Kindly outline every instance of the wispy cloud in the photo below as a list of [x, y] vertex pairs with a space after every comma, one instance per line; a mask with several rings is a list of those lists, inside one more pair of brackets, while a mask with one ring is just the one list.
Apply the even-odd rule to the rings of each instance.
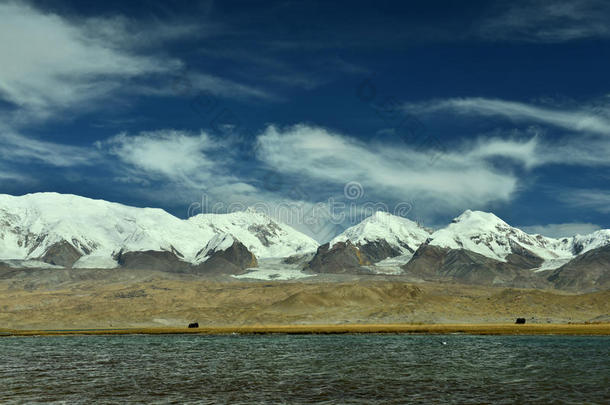
[[[75, 106], [85, 101], [100, 98], [119, 88], [122, 82], [136, 76], [170, 71], [181, 67], [181, 62], [170, 58], [160, 59], [139, 55], [120, 47], [124, 39], [122, 31], [118, 31], [114, 37], [110, 30], [96, 31], [102, 24], [91, 25], [70, 21], [57, 15], [43, 13], [25, 3], [0, 3], [0, 51], [3, 56], [0, 95], [4, 100], [40, 117], [48, 117], [52, 112]], [[113, 42], [106, 42], [112, 36]]]
[[492, 137], [480, 136], [477, 141], [470, 143], [470, 148], [464, 148], [464, 156], [476, 159], [506, 158], [528, 170], [548, 165], [562, 165], [592, 167], [610, 167], [610, 142], [605, 138], [583, 136], [577, 137], [569, 137], [556, 141], [545, 140], [543, 136], [537, 135], [535, 131], [520, 131], [512, 130], [505, 133], [501, 137], [502, 131], [496, 131]]
[[[500, 157], [509, 159], [527, 169], [531, 169], [550, 164], [595, 167], [610, 166], [610, 142], [608, 138], [610, 134], [610, 117], [608, 104], [594, 106], [588, 105], [578, 108], [566, 109], [552, 108], [510, 101], [473, 97], [475, 98], [456, 98], [408, 104], [404, 106], [406, 112], [412, 114], [436, 116], [443, 114], [452, 114], [456, 117], [465, 117], [476, 120], [487, 119], [491, 116], [510, 120], [510, 127], [519, 124], [523, 126], [524, 130], [516, 128], [506, 129], [508, 123], [496, 121], [498, 128], [491, 133], [479, 135], [478, 140], [471, 143], [471, 147], [464, 152], [472, 158], [489, 158]], [[548, 137], [544, 135], [549, 128], [560, 129], [560, 136]]]
[[255, 99], [271, 101], [279, 101], [280, 97], [270, 92], [257, 87], [244, 84], [231, 80], [222, 78], [212, 75], [199, 72], [178, 72], [172, 78], [153, 85], [149, 83], [139, 84], [130, 83], [128, 89], [132, 90], [137, 93], [148, 95], [181, 97], [182, 96], [195, 96], [202, 93], [208, 93], [220, 97], [235, 99], [247, 99], [251, 100]]
[[602, 228], [598, 225], [590, 223], [562, 223], [560, 224], [534, 225], [521, 227], [522, 230], [531, 234], [540, 234], [549, 237], [557, 238], [574, 236], [578, 234], [583, 235], [589, 234]]
[[[152, 180], [159, 180], [168, 181], [188, 190], [210, 190], [218, 186], [225, 186], [236, 183], [238, 188], [242, 188], [239, 180], [229, 173], [232, 162], [229, 155], [221, 152], [228, 148], [228, 144], [213, 139], [206, 133], [195, 134], [190, 132], [169, 129], [167, 130], [146, 131], [133, 135], [121, 133], [105, 141], [95, 143], [97, 148], [109, 157], [117, 159], [120, 163], [124, 181], [130, 178], [135, 183], [141, 183]], [[125, 173], [130, 174], [125, 178]]]
[[610, 16], [610, 4], [603, 0], [560, 0], [546, 1], [530, 0], [515, 2], [500, 2], [491, 15], [479, 23], [478, 27], [475, 31], [478, 36], [488, 40], [516, 41], [546, 43], [554, 43], [591, 38], [610, 38], [610, 27], [608, 23]]
[[468, 98], [453, 98], [420, 103], [411, 103], [404, 106], [405, 110], [411, 113], [426, 114], [445, 112], [470, 116], [494, 116], [503, 117], [518, 122], [533, 122], [551, 125], [573, 131], [584, 131], [597, 134], [610, 135], [610, 118], [606, 115], [602, 115], [590, 109], [578, 109], [566, 110], [550, 108], [518, 102], [477, 97]]
[[560, 191], [559, 198], [569, 205], [574, 207], [591, 210], [606, 214], [610, 213], [610, 191], [598, 189], [569, 189]]
[[471, 143], [469, 148], [464, 148], [465, 156], [474, 159], [492, 159], [498, 157], [509, 159], [520, 164], [529, 169], [548, 162], [540, 156], [540, 140], [535, 136], [523, 138], [516, 138], [514, 132], [504, 137], [493, 136], [491, 137], [481, 137], [476, 141]]
[[30, 176], [20, 173], [5, 165], [0, 163], [0, 184], [4, 186], [5, 184], [10, 183], [14, 184], [15, 182], [20, 183], [29, 182], [32, 180]]
[[306, 90], [315, 89], [345, 75], [362, 75], [370, 73], [367, 68], [347, 61], [337, 56], [331, 57], [306, 55], [300, 55], [296, 61], [293, 54], [294, 48], [300, 45], [294, 42], [293, 47], [284, 52], [268, 48], [268, 43], [261, 43], [254, 47], [243, 47], [243, 44], [238, 43], [228, 48], [224, 42], [220, 42], [222, 47], [212, 45], [198, 51], [203, 55], [214, 60], [230, 61], [239, 68], [233, 70], [234, 75], [238, 77], [257, 77], [258, 81], [273, 85], [280, 85], [287, 88], [298, 88]]
[[198, 133], [169, 129], [167, 130], [146, 131], [135, 134], [121, 133], [107, 140], [96, 143], [97, 149], [107, 157], [106, 163], [114, 162], [117, 178], [122, 183], [130, 183], [142, 188], [141, 192], [149, 192], [149, 196], [155, 200], [165, 194], [164, 200], [183, 203], [201, 198], [201, 194], [206, 194], [209, 198], [223, 203], [264, 201], [270, 197], [264, 191], [250, 184], [245, 176], [241, 175], [238, 170], [237, 157], [230, 151], [236, 147], [232, 138], [213, 138], [204, 132]]
[[[158, 53], [159, 45], [166, 41], [203, 35], [201, 27], [192, 23], [180, 24], [167, 24], [156, 21], [133, 21], [121, 16], [90, 18], [71, 18], [41, 11], [33, 6], [20, 2], [1, 2], [0, 7], [0, 53], [3, 57], [0, 79], [0, 99], [15, 107], [3, 118], [18, 126], [60, 116], [59, 112], [68, 109], [72, 112], [104, 106], [98, 103], [111, 95], [139, 92], [178, 96], [169, 84], [186, 68], [183, 62], [166, 54]], [[263, 91], [202, 72], [193, 73], [192, 86], [197, 90], [206, 90], [221, 96], [269, 98]]]
[[283, 129], [271, 126], [259, 137], [258, 158], [278, 172], [298, 175], [303, 183], [319, 188], [326, 184], [340, 185], [350, 181], [360, 182], [368, 193], [367, 198], [385, 201], [390, 199], [409, 201], [416, 199], [427, 203], [430, 212], [446, 209], [463, 209], [469, 207], [482, 207], [493, 201], [509, 201], [517, 190], [518, 180], [514, 174], [497, 170], [483, 158], [469, 156], [459, 147], [443, 155], [431, 166], [428, 152], [403, 146], [366, 144], [353, 138], [318, 127], [298, 125]]
[[60, 167], [83, 166], [96, 165], [99, 161], [99, 156], [97, 152], [91, 148], [68, 145], [58, 143], [39, 140], [23, 136], [0, 128], [0, 156], [5, 163], [11, 162], [22, 164], [32, 162], [41, 163], [52, 166]]
[[98, 148], [107, 148], [110, 154], [116, 156], [122, 161], [144, 171], [171, 177], [191, 176], [198, 171], [207, 173], [214, 164], [207, 155], [216, 147], [214, 143], [205, 132], [197, 135], [182, 131], [170, 130], [157, 130], [159, 131], [144, 132], [131, 136], [125, 133], [119, 134], [104, 142], [97, 142]]

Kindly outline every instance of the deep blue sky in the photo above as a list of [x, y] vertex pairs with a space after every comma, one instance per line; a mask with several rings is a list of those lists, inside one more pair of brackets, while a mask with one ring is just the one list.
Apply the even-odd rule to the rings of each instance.
[[[182, 218], [198, 211], [203, 197], [205, 211], [221, 211], [234, 202], [244, 206], [265, 204], [272, 214], [283, 204], [299, 207], [305, 217], [316, 217], [315, 225], [303, 218], [287, 221], [322, 241], [360, 218], [364, 203], [406, 208], [400, 213], [435, 228], [469, 208], [492, 211], [511, 224], [553, 236], [610, 228], [610, 96], [607, 73], [610, 69], [610, 3], [594, 0], [502, 2], [323, 2], [303, 1], [261, 2], [57, 1], [0, 3], [0, 192], [12, 194], [47, 191], [77, 194], [139, 206], [161, 207]], [[340, 224], [328, 224], [327, 214], [313, 206], [330, 200], [355, 208]], [[357, 199], [344, 195], [347, 183], [357, 188]]]

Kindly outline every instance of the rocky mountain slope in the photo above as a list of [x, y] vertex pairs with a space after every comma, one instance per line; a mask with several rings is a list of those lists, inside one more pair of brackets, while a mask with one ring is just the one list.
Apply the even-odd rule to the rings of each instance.
[[557, 288], [578, 291], [590, 291], [610, 289], [610, 244], [589, 250], [575, 258], [563, 266], [554, 271], [547, 279]]
[[512, 260], [500, 261], [466, 249], [453, 249], [426, 244], [420, 247], [409, 262], [401, 267], [406, 275], [432, 281], [448, 281], [466, 284], [472, 284], [492, 286], [504, 286], [530, 288], [535, 287], [545, 287], [549, 285], [542, 274], [538, 274], [528, 269], [527, 261], [521, 260], [516, 262]]

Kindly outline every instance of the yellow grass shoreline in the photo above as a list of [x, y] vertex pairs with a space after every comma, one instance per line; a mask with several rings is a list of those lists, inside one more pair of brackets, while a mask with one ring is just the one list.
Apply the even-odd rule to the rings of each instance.
[[590, 324], [527, 324], [523, 325], [509, 324], [346, 324], [338, 325], [334, 324], [306, 325], [263, 325], [241, 326], [203, 326], [199, 328], [135, 328], [113, 329], [47, 330], [14, 330], [0, 329], [0, 337], [15, 336], [55, 336], [78, 335], [124, 335], [143, 334], [147, 335], [180, 334], [218, 335], [227, 334], [335, 334], [368, 333], [432, 334], [451, 334], [456, 333], [478, 335], [610, 335], [610, 323], [592, 323]]

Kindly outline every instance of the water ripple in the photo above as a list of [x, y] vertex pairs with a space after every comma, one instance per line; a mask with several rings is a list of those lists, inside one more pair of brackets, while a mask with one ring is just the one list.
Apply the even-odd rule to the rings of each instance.
[[473, 336], [457, 335], [435, 336], [386, 335], [293, 336], [146, 336], [77, 336], [0, 339], [0, 403], [179, 403], [212, 404], [284, 403], [289, 404], [395, 404], [415, 402], [442, 403], [543, 403], [560, 401], [566, 403], [608, 403], [610, 399], [610, 339], [606, 337], [502, 336]]

